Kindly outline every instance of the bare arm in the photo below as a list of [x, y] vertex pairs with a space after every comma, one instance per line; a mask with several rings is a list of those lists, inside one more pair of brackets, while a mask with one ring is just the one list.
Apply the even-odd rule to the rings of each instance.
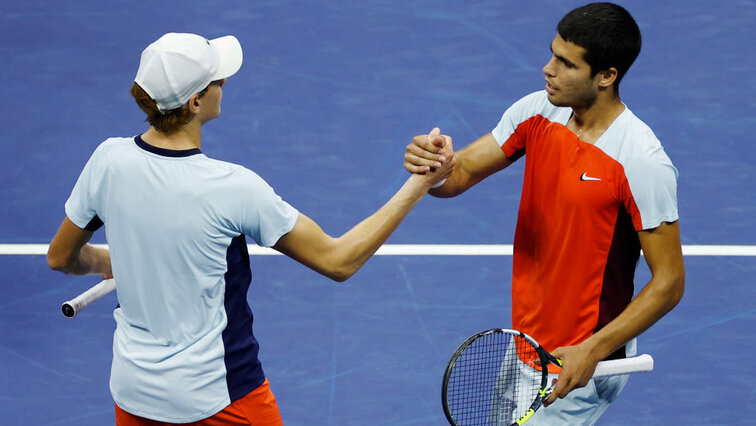
[[552, 354], [562, 359], [565, 365], [547, 405], [564, 396], [574, 388], [585, 386], [592, 375], [598, 362], [647, 329], [675, 307], [681, 299], [684, 292], [684, 269], [679, 232], [679, 222], [670, 223], [662, 223], [659, 227], [652, 230], [639, 232], [640, 243], [652, 275], [651, 280], [621, 314], [598, 332], [579, 345], [555, 350]]
[[[449, 175], [456, 162], [452, 159], [442, 165], [434, 172], [411, 175], [404, 185], [384, 206], [340, 237], [334, 238], [327, 234], [311, 219], [303, 214], [300, 215], [293, 229], [287, 234], [280, 238], [273, 248], [324, 275], [337, 281], [345, 281], [361, 267], [389, 237], [409, 212], [422, 198], [432, 186]], [[429, 135], [423, 135], [427, 139], [441, 138], [437, 128]]]
[[82, 229], [77, 226], [66, 217], [50, 244], [47, 255], [48, 264], [50, 268], [70, 275], [81, 275], [98, 274], [106, 278], [112, 278], [109, 250], [92, 246], [87, 242], [92, 238], [93, 232]]
[[490, 132], [461, 150], [454, 152], [451, 138], [446, 137], [442, 144], [439, 140], [428, 140], [422, 135], [414, 138], [411, 144], [407, 146], [405, 157], [405, 169], [412, 173], [424, 173], [445, 161], [456, 160], [456, 164], [451, 175], [442, 186], [431, 190], [430, 195], [443, 198], [453, 197], [462, 193], [490, 175], [507, 167], [513, 163], [506, 156]]
[[412, 175], [398, 192], [382, 207], [378, 211], [361, 222], [340, 237], [336, 238], [329, 236], [310, 218], [301, 213], [292, 231], [280, 238], [273, 248], [324, 275], [336, 281], [345, 281], [361, 267], [389, 237], [409, 212], [427, 192], [432, 183], [422, 175]]

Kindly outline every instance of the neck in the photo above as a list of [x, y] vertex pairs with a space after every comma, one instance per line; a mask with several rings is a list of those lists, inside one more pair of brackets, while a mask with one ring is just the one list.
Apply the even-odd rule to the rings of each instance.
[[184, 126], [176, 132], [169, 134], [157, 131], [153, 126], [142, 135], [143, 140], [151, 145], [161, 148], [173, 150], [183, 150], [197, 148], [201, 148], [201, 131], [199, 126], [193, 121]]
[[595, 142], [624, 110], [625, 106], [618, 97], [610, 97], [599, 96], [591, 106], [584, 108], [577, 108], [573, 107], [573, 115], [568, 126], [581, 140], [591, 143]]

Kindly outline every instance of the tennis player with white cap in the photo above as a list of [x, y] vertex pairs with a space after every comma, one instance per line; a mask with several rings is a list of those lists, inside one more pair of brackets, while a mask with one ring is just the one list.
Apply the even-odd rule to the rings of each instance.
[[[135, 137], [107, 139], [97, 148], [85, 166], [65, 206], [66, 217], [49, 247], [48, 266], [71, 275], [96, 274], [116, 277], [119, 306], [114, 312], [117, 327], [114, 336], [110, 389], [116, 404], [116, 425], [152, 425], [170, 423], [189, 423], [201, 425], [282, 425], [278, 407], [258, 358], [258, 343], [252, 331], [253, 317], [246, 298], [251, 278], [245, 234], [261, 245], [272, 247], [333, 280], [345, 281], [370, 258], [429, 189], [452, 172], [453, 160], [439, 167], [435, 173], [411, 175], [401, 189], [380, 209], [337, 239], [325, 234], [315, 222], [281, 199], [261, 177], [242, 166], [211, 159], [201, 153], [201, 125], [219, 116], [223, 85], [242, 65], [242, 48], [233, 35], [210, 40], [197, 35], [168, 33], [144, 50], [131, 93], [151, 124], [147, 131]], [[109, 250], [87, 244], [94, 231], [105, 225]], [[438, 129], [432, 130], [429, 139], [440, 138]]]
[[240, 44], [234, 36], [226, 36], [211, 40], [192, 34], [168, 33], [150, 45], [143, 51], [135, 82], [143, 88], [156, 103], [159, 111], [163, 112], [182, 107], [194, 93], [198, 93], [213, 81], [220, 81], [235, 74], [241, 66], [243, 56]]

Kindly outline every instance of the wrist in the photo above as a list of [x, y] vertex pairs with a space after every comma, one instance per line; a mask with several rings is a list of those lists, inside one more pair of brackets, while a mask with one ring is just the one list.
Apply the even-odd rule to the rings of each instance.
[[422, 186], [425, 192], [439, 188], [445, 184], [448, 178], [441, 179], [439, 182], [433, 183], [433, 179], [427, 174], [411, 174], [410, 181], [416, 181], [417, 184]]
[[434, 189], [438, 188], [442, 186], [446, 183], [447, 179], [448, 178], [445, 178], [430, 187], [430, 189]]
[[406, 182], [406, 186], [407, 185], [421, 189], [426, 192], [430, 189], [432, 185], [429, 180], [425, 175], [420, 174], [416, 174], [412, 173]]
[[595, 362], [601, 361], [607, 358], [615, 349], [610, 347], [598, 334], [593, 335], [578, 345], [581, 347], [593, 358]]

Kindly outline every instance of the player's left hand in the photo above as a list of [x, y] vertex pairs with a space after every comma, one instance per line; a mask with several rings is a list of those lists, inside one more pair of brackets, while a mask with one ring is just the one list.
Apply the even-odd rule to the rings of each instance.
[[551, 354], [562, 361], [563, 365], [554, 389], [548, 399], [544, 403], [544, 407], [553, 403], [559, 398], [563, 398], [571, 391], [576, 388], [584, 387], [590, 380], [600, 359], [596, 359], [594, 352], [588, 348], [581, 345], [562, 347], [555, 349]]

